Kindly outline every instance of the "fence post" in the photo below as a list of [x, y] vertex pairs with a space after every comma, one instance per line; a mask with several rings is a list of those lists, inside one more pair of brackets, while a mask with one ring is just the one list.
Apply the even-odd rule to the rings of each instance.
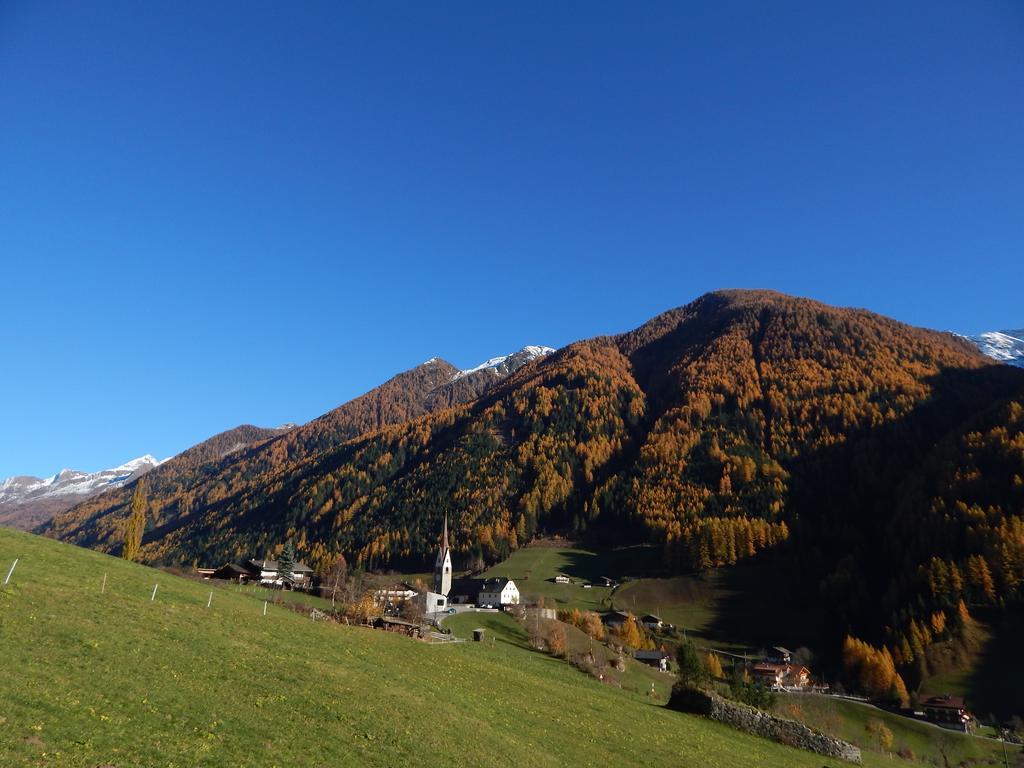
[[263, 610], [263, 615], [266, 616], [267, 610], [267, 602], [265, 599]]
[[3, 583], [6, 586], [10, 580], [15, 568], [19, 561], [19, 558], [16, 558], [10, 568]]

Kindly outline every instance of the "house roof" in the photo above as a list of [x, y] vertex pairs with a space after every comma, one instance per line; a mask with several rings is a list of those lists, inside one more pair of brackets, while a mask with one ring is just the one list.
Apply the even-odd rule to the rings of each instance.
[[[264, 571], [278, 571], [279, 567], [279, 561], [273, 560], [262, 560], [252, 559], [249, 562], [256, 567]], [[296, 562], [292, 568], [292, 573], [312, 573], [313, 569], [301, 562]]]
[[459, 577], [453, 579], [449, 593], [450, 597], [458, 596], [475, 597], [478, 593], [483, 581], [478, 579], [474, 579], [469, 577]]
[[405, 582], [400, 582], [379, 587], [376, 591], [378, 593], [397, 593], [418, 592], [418, 590], [413, 586]]
[[949, 695], [934, 696], [922, 702], [922, 706], [931, 708], [944, 709], [966, 709], [966, 704], [963, 697]]
[[481, 590], [492, 591], [502, 591], [512, 580], [506, 577], [493, 577], [483, 581], [481, 585]]
[[640, 618], [642, 622], [661, 622], [662, 620], [657, 615], [651, 614], [646, 614]]
[[227, 563], [214, 571], [214, 574], [225, 572], [226, 573], [231, 573], [237, 575], [251, 575], [251, 570], [243, 566], [233, 563]]
[[632, 617], [630, 613], [618, 610], [614, 610], [602, 617], [602, 622], [607, 623], [623, 622], [627, 621]]
[[670, 657], [667, 652], [659, 650], [638, 650], [633, 653], [635, 659], [640, 660], [659, 660]]
[[788, 656], [792, 655], [792, 651], [784, 647], [778, 646], [774, 646], [773, 650], [780, 652], [781, 655]]

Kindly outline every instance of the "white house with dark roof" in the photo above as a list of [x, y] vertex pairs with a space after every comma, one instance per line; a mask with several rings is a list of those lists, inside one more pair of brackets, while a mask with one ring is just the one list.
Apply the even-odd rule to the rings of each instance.
[[261, 584], [276, 586], [292, 585], [297, 586], [306, 586], [310, 583], [314, 570], [302, 562], [297, 562], [292, 566], [290, 579], [284, 579], [279, 571], [279, 562], [275, 560], [261, 560], [251, 559], [248, 564]]
[[498, 607], [508, 605], [518, 605], [520, 601], [520, 592], [512, 580], [504, 577], [486, 579], [481, 586], [477, 601], [477, 605], [481, 607]]

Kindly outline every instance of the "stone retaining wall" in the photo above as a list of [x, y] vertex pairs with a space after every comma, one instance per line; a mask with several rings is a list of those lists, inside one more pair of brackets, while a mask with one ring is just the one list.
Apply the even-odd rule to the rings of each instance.
[[668, 706], [676, 710], [699, 714], [731, 726], [739, 730], [766, 738], [794, 747], [861, 765], [861, 751], [858, 747], [814, 730], [798, 722], [775, 716], [744, 704], [727, 700], [717, 694], [688, 688], [677, 687], [673, 692]]

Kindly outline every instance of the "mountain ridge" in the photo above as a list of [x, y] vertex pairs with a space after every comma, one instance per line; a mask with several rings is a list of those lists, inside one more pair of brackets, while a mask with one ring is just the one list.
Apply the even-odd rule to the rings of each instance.
[[[157, 523], [165, 526], [190, 515], [195, 506], [219, 501], [247, 474], [272, 471], [276, 476], [300, 470], [310, 458], [369, 431], [403, 422], [477, 398], [488, 389], [523, 366], [552, 352], [548, 347], [528, 346], [516, 352], [492, 359], [477, 368], [463, 371], [446, 361], [436, 357], [394, 376], [379, 386], [304, 424], [257, 440], [248, 440], [242, 449], [219, 455], [195, 454], [196, 448], [185, 451], [168, 464], [152, 481], [149, 489]], [[113, 489], [108, 493], [88, 500], [43, 525], [41, 529], [64, 537], [76, 535], [110, 513], [105, 535], [117, 537], [118, 515], [126, 511], [129, 498], [127, 490]]]
[[107, 489], [121, 487], [163, 463], [151, 455], [147, 454], [110, 469], [88, 472], [66, 468], [46, 478], [30, 476], [12, 476], [0, 483], [0, 525], [29, 530], [44, 522], [54, 514], [66, 510], [81, 500], [102, 492]]
[[[419, 399], [404, 417], [290, 456], [297, 429], [205, 484], [186, 510], [156, 506], [141, 549], [147, 562], [172, 564], [273, 554], [289, 539], [308, 563], [320, 568], [339, 555], [364, 568], [423, 567], [430, 559], [445, 514], [455, 560], [498, 562], [540, 533], [561, 533], [607, 545], [652, 544], [664, 575], [725, 567], [756, 558], [771, 568], [774, 595], [808, 624], [805, 641], [837, 656], [845, 634], [887, 650], [912, 687], [969, 651], [973, 612], [1024, 603], [1024, 370], [995, 364], [968, 340], [948, 333], [913, 327], [866, 310], [839, 308], [770, 291], [718, 291], [663, 313], [625, 333], [578, 341], [523, 366], [481, 393], [430, 412]], [[117, 553], [124, 509], [87, 503], [54, 521], [48, 534]], [[448, 381], [456, 369], [440, 360], [411, 371], [416, 380]], [[396, 403], [378, 388], [361, 405], [384, 406]], [[348, 415], [373, 421], [380, 409], [360, 407]]]

